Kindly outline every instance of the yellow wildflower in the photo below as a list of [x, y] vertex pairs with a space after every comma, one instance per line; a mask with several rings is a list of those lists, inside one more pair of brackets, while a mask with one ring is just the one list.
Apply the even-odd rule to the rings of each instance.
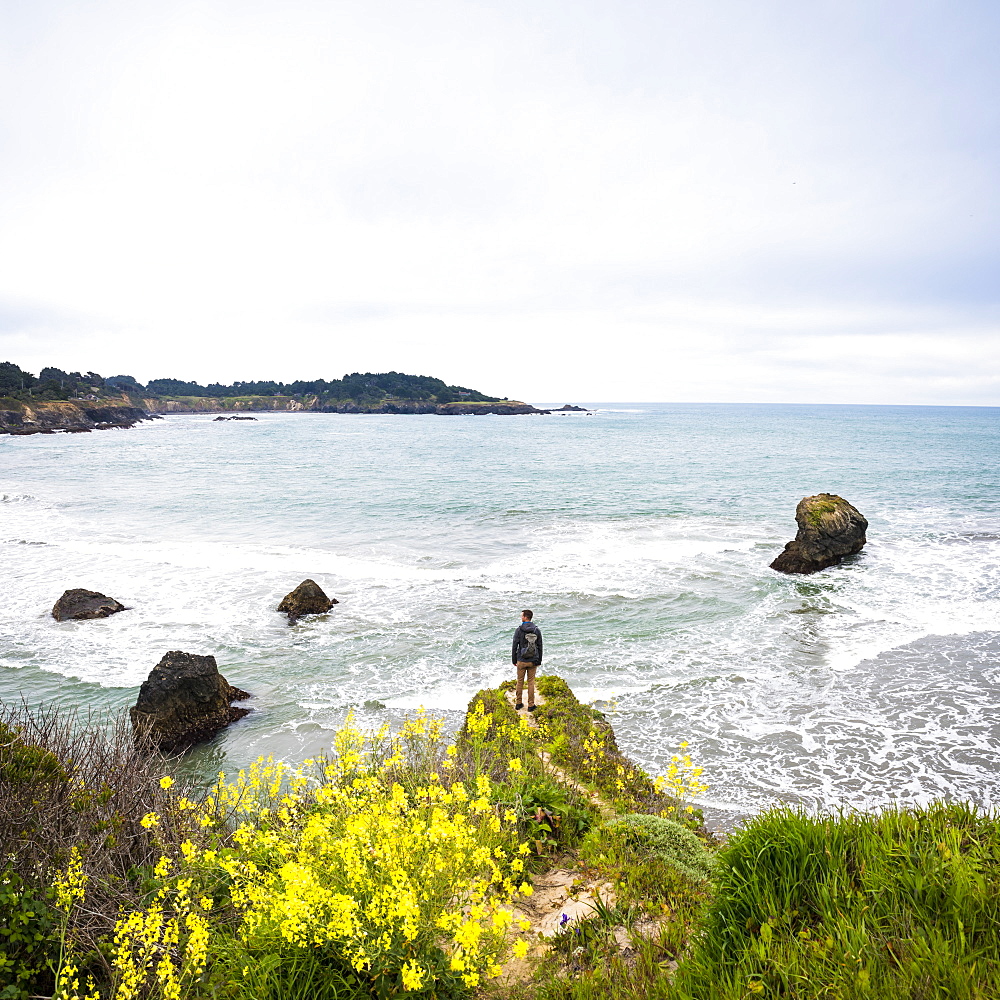
[[420, 965], [415, 961], [411, 960], [404, 965], [402, 971], [402, 979], [404, 990], [409, 991], [418, 989], [423, 985], [424, 979], [424, 971]]

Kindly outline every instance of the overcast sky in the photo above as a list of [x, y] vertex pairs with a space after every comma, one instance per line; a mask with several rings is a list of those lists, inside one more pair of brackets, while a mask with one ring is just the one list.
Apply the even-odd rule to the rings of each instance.
[[5, 0], [0, 7], [0, 357], [37, 372], [41, 366], [200, 380], [332, 378], [357, 370], [415, 372], [538, 403], [586, 400], [682, 400], [1000, 404], [1000, 86], [1000, 6], [996, 2], [663, 0], [200, 0]]

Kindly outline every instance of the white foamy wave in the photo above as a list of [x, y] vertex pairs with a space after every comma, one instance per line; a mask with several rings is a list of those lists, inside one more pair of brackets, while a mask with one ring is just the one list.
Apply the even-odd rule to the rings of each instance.
[[479, 582], [490, 589], [506, 593], [535, 590], [539, 593], [609, 595], [636, 598], [658, 592], [666, 582], [665, 575], [685, 573], [703, 557], [714, 557], [727, 552], [750, 552], [759, 539], [730, 524], [651, 521], [622, 527], [608, 524], [564, 525], [537, 531], [536, 541], [526, 551], [494, 561], [481, 572]]
[[827, 660], [836, 671], [848, 670], [863, 661], [926, 636], [964, 635], [1000, 628], [1000, 540], [986, 539], [977, 544], [954, 545], [954, 532], [891, 537], [871, 547], [857, 571], [842, 575], [834, 592], [830, 594], [831, 608], [838, 613], [820, 627], [831, 648]]
[[593, 687], [581, 686], [573, 687], [574, 694], [580, 702], [591, 705], [599, 702], [606, 707], [615, 707], [619, 700], [630, 695], [648, 692], [651, 685], [638, 686]]
[[410, 711], [422, 709], [464, 713], [471, 699], [480, 688], [437, 687], [416, 693], [389, 698], [383, 703], [389, 708]]
[[216, 571], [252, 570], [276, 573], [330, 574], [345, 580], [407, 582], [461, 579], [467, 572], [443, 567], [419, 567], [396, 562], [357, 558], [322, 549], [307, 549], [288, 546], [252, 546], [203, 541], [164, 543], [149, 543], [134, 541], [109, 541], [101, 539], [64, 540], [63, 546], [67, 551], [90, 556], [116, 557], [149, 564], [159, 563], [188, 568], [197, 568]]
[[911, 607], [903, 618], [889, 622], [870, 606], [852, 609], [869, 619], [866, 623], [845, 630], [829, 629], [827, 634], [836, 647], [826, 658], [833, 670], [845, 671], [887, 652], [926, 637], [967, 635], [1000, 628], [1000, 600], [984, 600], [943, 603], [928, 603]]

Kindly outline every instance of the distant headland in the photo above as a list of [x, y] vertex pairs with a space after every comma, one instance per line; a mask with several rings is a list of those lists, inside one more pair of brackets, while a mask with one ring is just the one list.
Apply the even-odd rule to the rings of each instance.
[[144, 385], [129, 374], [105, 377], [93, 372], [68, 372], [49, 366], [35, 376], [11, 362], [0, 363], [0, 433], [21, 434], [71, 432], [127, 427], [165, 413], [207, 413], [253, 411], [465, 415], [510, 415], [550, 413], [520, 401], [491, 396], [467, 387], [447, 384], [439, 378], [394, 372], [349, 374], [340, 379], [301, 380], [288, 383], [268, 381], [201, 384], [170, 378], [153, 379]]

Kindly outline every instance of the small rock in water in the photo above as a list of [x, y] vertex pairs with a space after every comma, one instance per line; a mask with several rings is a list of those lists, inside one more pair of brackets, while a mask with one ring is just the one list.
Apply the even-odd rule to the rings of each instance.
[[770, 564], [771, 569], [792, 574], [810, 574], [839, 563], [844, 556], [859, 552], [865, 544], [868, 522], [855, 507], [839, 496], [825, 493], [801, 499], [796, 509], [797, 534], [795, 539], [786, 544], [784, 551]]
[[330, 610], [333, 605], [339, 603], [336, 599], [329, 598], [321, 588], [311, 579], [307, 579], [283, 598], [277, 610], [288, 615], [290, 623], [294, 623], [299, 618], [306, 615], [321, 614]]
[[79, 588], [68, 590], [58, 599], [51, 612], [53, 617], [58, 621], [105, 618], [127, 609], [117, 601], [97, 592]]
[[160, 750], [167, 752], [189, 746], [207, 738], [230, 723], [250, 713], [251, 709], [232, 707], [231, 703], [251, 697], [248, 693], [231, 685], [219, 672], [215, 657], [172, 651], [165, 654], [142, 685], [135, 705], [130, 711], [133, 728], [139, 733], [150, 737]]

